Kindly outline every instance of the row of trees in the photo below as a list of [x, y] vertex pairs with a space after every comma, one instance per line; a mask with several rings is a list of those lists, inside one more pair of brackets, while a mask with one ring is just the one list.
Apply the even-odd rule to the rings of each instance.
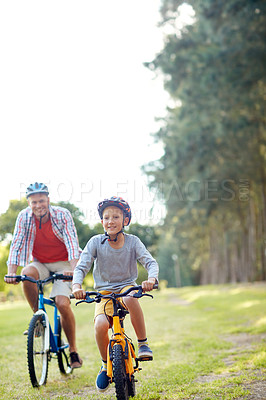
[[[160, 160], [156, 160], [145, 166], [144, 170], [149, 177], [151, 190], [155, 190], [165, 205], [167, 212], [163, 227], [131, 225], [129, 232], [137, 234], [156, 257], [160, 266], [160, 278], [167, 280], [169, 286], [261, 280], [266, 280], [266, 139], [265, 120], [266, 2], [262, 0], [186, 0], [195, 12], [194, 23], [186, 26], [180, 31], [178, 21], [180, 8], [185, 2], [181, 0], [162, 0], [161, 15], [161, 27], [166, 33], [164, 47], [152, 62], [146, 63], [146, 67], [165, 78], [165, 88], [173, 99], [165, 117], [161, 121], [161, 127], [154, 137], [164, 145], [164, 154]], [[92, 235], [103, 231], [100, 224], [92, 228], [84, 223], [82, 213], [72, 204], [60, 203], [72, 212], [77, 227], [81, 248]], [[12, 201], [6, 213], [0, 216], [0, 239], [13, 232], [15, 219], [19, 210], [26, 206], [26, 202]], [[4, 260], [7, 256], [7, 248], [1, 248], [1, 275], [5, 274]]]
[[164, 154], [160, 160], [156, 160], [145, 166], [144, 170], [150, 178], [150, 187], [157, 191], [164, 200], [167, 212], [164, 223], [165, 235], [158, 254], [161, 270], [161, 276], [177, 283], [215, 283], [259, 280], [266, 279], [266, 140], [265, 120], [266, 2], [261, 0], [229, 0], [225, 1], [211, 0], [186, 0], [195, 12], [194, 23], [183, 28], [181, 32], [177, 29], [180, 7], [184, 2], [180, 0], [163, 0], [161, 11], [162, 17], [161, 28], [168, 32], [163, 49], [152, 62], [145, 63], [149, 69], [164, 76], [165, 88], [172, 98], [172, 107], [168, 107], [166, 116], [161, 122], [161, 128], [154, 137], [164, 145]]

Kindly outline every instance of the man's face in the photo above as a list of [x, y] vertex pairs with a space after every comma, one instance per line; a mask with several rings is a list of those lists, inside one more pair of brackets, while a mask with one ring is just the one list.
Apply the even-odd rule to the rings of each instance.
[[42, 194], [38, 193], [36, 194], [30, 195], [28, 199], [28, 203], [31, 208], [33, 213], [36, 217], [38, 219], [39, 219], [47, 213], [49, 212], [49, 198], [46, 194]]

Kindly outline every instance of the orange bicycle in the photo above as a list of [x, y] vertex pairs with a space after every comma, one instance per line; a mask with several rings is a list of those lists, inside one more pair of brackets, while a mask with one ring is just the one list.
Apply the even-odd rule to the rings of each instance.
[[[132, 295], [133, 297], [138, 298], [145, 296], [154, 297], [150, 294], [143, 293], [142, 286], [134, 286], [122, 293], [113, 293], [105, 295], [94, 291], [87, 291], [85, 299], [77, 302], [76, 305], [85, 302], [85, 303], [100, 302], [102, 298], [107, 299], [113, 302], [113, 323], [112, 334], [109, 342], [107, 358], [107, 375], [111, 381], [115, 383], [115, 387], [117, 400], [128, 400], [129, 396], [134, 397], [136, 393], [135, 384], [136, 380], [134, 374], [142, 369], [139, 366], [139, 361], [147, 361], [151, 359], [150, 357], [139, 359], [137, 358], [132, 340], [126, 335], [124, 325], [124, 319], [129, 312], [119, 300], [121, 298], [127, 296], [133, 291], [138, 291]], [[154, 285], [154, 288], [158, 288], [158, 285]]]

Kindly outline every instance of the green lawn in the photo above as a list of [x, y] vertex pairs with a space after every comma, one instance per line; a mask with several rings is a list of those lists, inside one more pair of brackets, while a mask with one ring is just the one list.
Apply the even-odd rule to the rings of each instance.
[[[262, 284], [209, 286], [153, 291], [154, 299], [146, 298], [141, 299], [146, 321], [149, 341], [154, 353], [154, 361], [142, 363], [142, 370], [137, 375], [137, 393], [136, 400], [183, 399], [232, 399], [245, 398], [248, 394], [248, 386], [265, 379], [266, 357], [266, 285]], [[83, 367], [67, 378], [60, 375], [56, 359], [52, 359], [49, 366], [48, 380], [46, 386], [39, 389], [33, 389], [29, 380], [26, 357], [26, 337], [21, 334], [26, 329], [31, 316], [29, 308], [24, 301], [16, 302], [0, 303], [0, 397], [7, 400], [20, 399], [115, 399], [114, 386], [102, 395], [95, 391], [95, 381], [100, 365], [100, 359], [94, 338], [93, 327], [93, 319], [94, 305], [73, 306], [77, 322], [77, 339], [79, 352], [84, 361]], [[126, 325], [128, 334], [136, 341], [128, 318]]]

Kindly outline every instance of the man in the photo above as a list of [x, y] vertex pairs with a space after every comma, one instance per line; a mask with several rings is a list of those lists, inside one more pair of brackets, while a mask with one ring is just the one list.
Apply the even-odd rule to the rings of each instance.
[[[7, 263], [9, 276], [16, 275], [17, 267], [23, 265], [22, 274], [37, 279], [44, 279], [52, 273], [62, 273], [66, 275], [72, 275], [80, 255], [78, 239], [75, 226], [71, 214], [67, 209], [50, 205], [49, 193], [46, 184], [36, 182], [28, 187], [26, 194], [29, 206], [20, 212], [17, 218], [13, 238]], [[77, 353], [76, 342], [76, 332], [74, 315], [70, 305], [69, 295], [72, 291], [69, 282], [58, 280], [54, 282], [50, 297], [55, 299], [56, 304], [61, 316], [62, 326], [64, 330], [69, 344], [70, 356], [70, 364], [72, 368], [78, 368], [82, 366], [82, 360]], [[33, 311], [36, 312], [38, 308], [38, 296], [37, 287], [30, 282], [23, 282], [23, 289], [25, 296]], [[5, 278], [5, 281], [10, 284], [16, 284], [15, 278]]]

